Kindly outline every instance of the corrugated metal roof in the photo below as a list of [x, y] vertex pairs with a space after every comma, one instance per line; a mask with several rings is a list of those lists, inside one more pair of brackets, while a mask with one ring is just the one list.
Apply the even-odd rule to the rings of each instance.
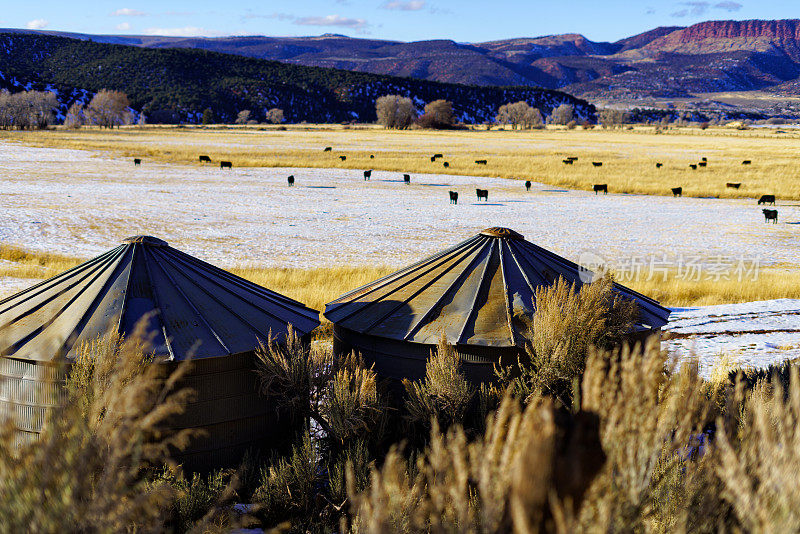
[[206, 358], [246, 352], [254, 349], [271, 334], [278, 342], [285, 338], [290, 323], [301, 336], [319, 326], [319, 313], [300, 303], [229, 273], [168, 246], [167, 242], [148, 236], [134, 236], [117, 247], [72, 269], [8, 298], [0, 301], [1, 354], [23, 359], [50, 361], [59, 353], [71, 357], [79, 343], [116, 331], [124, 336], [132, 333], [139, 320], [151, 313], [149, 329], [155, 336], [153, 341], [156, 353], [174, 360], [183, 360], [190, 352], [194, 358]]
[[[538, 286], [550, 285], [560, 276], [578, 287], [582, 286], [581, 274], [586, 275], [578, 265], [525, 240], [522, 235], [505, 228], [490, 228], [456, 246], [344, 295], [327, 305], [324, 315], [335, 324], [356, 332], [390, 339], [435, 345], [443, 333], [449, 343], [496, 347], [523, 346], [533, 308], [533, 297]], [[623, 297], [637, 301], [639, 309], [640, 328], [659, 328], [668, 322], [669, 311], [653, 300], [615, 283], [614, 290]]]

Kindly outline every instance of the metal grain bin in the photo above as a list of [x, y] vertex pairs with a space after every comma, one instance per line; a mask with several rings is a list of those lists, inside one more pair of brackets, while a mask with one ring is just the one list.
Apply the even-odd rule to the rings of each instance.
[[[324, 316], [334, 324], [334, 350], [341, 355], [356, 349], [381, 377], [418, 379], [424, 376], [426, 360], [442, 335], [460, 354], [464, 373], [475, 382], [493, 380], [493, 364], [505, 361], [514, 362], [525, 345], [529, 322], [533, 314], [533, 297], [538, 286], [551, 285], [560, 276], [579, 287], [587, 272], [574, 263], [527, 241], [518, 232], [505, 228], [491, 228], [449, 249], [346, 294], [326, 305]], [[657, 332], [667, 323], [670, 312], [651, 299], [615, 283], [614, 290], [623, 297], [637, 302], [640, 319], [632, 335], [639, 336]]]
[[130, 335], [141, 318], [149, 315], [155, 355], [164, 359], [167, 368], [173, 368], [191, 354], [194, 364], [183, 385], [195, 389], [195, 399], [174, 422], [174, 427], [203, 429], [208, 436], [195, 439], [187, 450], [175, 456], [189, 470], [205, 470], [237, 463], [247, 448], [266, 449], [287, 439], [287, 418], [280, 419], [258, 392], [254, 350], [271, 335], [278, 343], [285, 339], [290, 324], [303, 337], [319, 325], [318, 312], [286, 297], [245, 280], [170, 247], [164, 241], [148, 236], [138, 236], [126, 239], [123, 244], [64, 273], [0, 302], [0, 414], [14, 417], [21, 441], [35, 440], [47, 409], [64, 401], [63, 363], [73, 361], [79, 345], [111, 333]]

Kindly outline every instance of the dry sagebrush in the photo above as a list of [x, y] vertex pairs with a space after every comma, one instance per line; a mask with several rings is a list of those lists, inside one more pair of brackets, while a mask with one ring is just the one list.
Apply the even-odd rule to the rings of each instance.
[[169, 462], [170, 448], [184, 446], [189, 437], [186, 432], [172, 433], [168, 430], [167, 420], [182, 411], [189, 392], [174, 388], [187, 369], [183, 365], [165, 379], [159, 366], [150, 364], [146, 345], [138, 341], [107, 340], [83, 346], [67, 381], [67, 403], [49, 413], [38, 442], [16, 447], [13, 421], [7, 421], [0, 440], [0, 481], [3, 497], [0, 501], [0, 530], [7, 532], [35, 531], [40, 532], [116, 532], [132, 529], [140, 531], [155, 531], [164, 529], [163, 513], [175, 495], [168, 484], [152, 484], [147, 475], [151, 469]]

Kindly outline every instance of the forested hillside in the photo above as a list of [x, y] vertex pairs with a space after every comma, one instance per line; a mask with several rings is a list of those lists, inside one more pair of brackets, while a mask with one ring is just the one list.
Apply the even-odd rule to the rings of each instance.
[[245, 109], [251, 110], [253, 119], [263, 120], [267, 110], [274, 107], [282, 108], [289, 122], [375, 121], [375, 99], [386, 94], [399, 94], [411, 97], [420, 109], [425, 103], [438, 99], [451, 100], [459, 122], [481, 122], [493, 119], [502, 104], [525, 100], [548, 116], [554, 107], [564, 103], [573, 105], [578, 120], [594, 118], [594, 107], [563, 92], [527, 87], [477, 87], [332, 69], [291, 65], [273, 61], [191, 49], [151, 49], [36, 34], [4, 33], [0, 35], [0, 87], [14, 91], [24, 89], [47, 89], [56, 91], [64, 111], [75, 100], [85, 101], [102, 88], [124, 91], [129, 97], [133, 110], [144, 112], [150, 122], [198, 122], [204, 109], [211, 108], [217, 121], [232, 121], [238, 112]]

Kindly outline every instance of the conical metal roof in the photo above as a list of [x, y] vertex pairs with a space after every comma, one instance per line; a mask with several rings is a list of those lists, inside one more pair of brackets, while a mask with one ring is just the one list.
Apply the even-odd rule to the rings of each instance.
[[[533, 313], [533, 299], [537, 287], [553, 284], [560, 276], [579, 287], [587, 272], [574, 263], [527, 241], [518, 233], [506, 228], [491, 228], [449, 249], [346, 294], [327, 305], [324, 315], [335, 324], [355, 332], [394, 340], [436, 345], [443, 333], [450, 344], [496, 347], [524, 346], [530, 317]], [[639, 310], [639, 329], [659, 328], [668, 322], [669, 311], [653, 300], [615, 283], [614, 290], [623, 297], [637, 302]]]
[[295, 301], [236, 276], [170, 247], [165, 241], [149, 236], [136, 236], [125, 240], [123, 244], [89, 261], [6, 299], [0, 301], [0, 353], [14, 358], [49, 361], [61, 354], [71, 357], [81, 342], [98, 338], [110, 332], [130, 335], [141, 318], [149, 315], [149, 331], [156, 336], [153, 341], [156, 354], [180, 361], [191, 354], [193, 358], [208, 358], [252, 351], [271, 335], [277, 342], [285, 338], [290, 323], [301, 336], [319, 326], [318, 312]]

